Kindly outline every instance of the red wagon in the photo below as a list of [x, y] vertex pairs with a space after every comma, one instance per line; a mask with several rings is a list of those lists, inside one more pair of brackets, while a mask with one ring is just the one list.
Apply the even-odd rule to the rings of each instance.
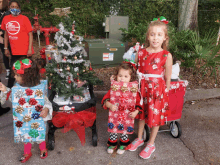
[[[170, 114], [166, 119], [166, 124], [169, 123], [170, 123], [169, 128], [169, 130], [161, 130], [158, 132], [169, 131], [174, 138], [178, 138], [181, 136], [182, 130], [181, 132], [181, 127], [178, 121], [181, 118], [182, 114], [182, 110], [184, 102], [184, 98], [186, 89], [187, 84], [188, 86], [188, 81], [184, 80], [179, 80], [181, 81], [175, 81], [171, 82], [171, 84], [169, 94], [169, 102]], [[145, 125], [144, 137], [145, 141], [148, 141], [149, 137], [149, 129], [147, 125]]]

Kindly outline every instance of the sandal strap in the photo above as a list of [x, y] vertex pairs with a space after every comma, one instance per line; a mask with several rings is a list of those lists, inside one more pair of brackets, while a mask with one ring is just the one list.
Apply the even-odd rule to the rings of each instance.
[[117, 147], [118, 146], [110, 146], [107, 148], [115, 150]]
[[119, 149], [124, 150], [126, 150], [124, 149], [128, 146], [122, 146], [122, 144], [119, 148]]

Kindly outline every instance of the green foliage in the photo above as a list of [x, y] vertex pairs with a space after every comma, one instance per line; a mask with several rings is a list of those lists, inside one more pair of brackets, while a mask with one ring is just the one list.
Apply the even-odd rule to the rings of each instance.
[[120, 28], [120, 29], [123, 33], [122, 34], [122, 41], [125, 42], [127, 41], [130, 42], [135, 38], [138, 42], [143, 43], [145, 42], [146, 35], [145, 35], [147, 31], [147, 27], [146, 24], [148, 23], [140, 23], [136, 25], [133, 21], [129, 24], [128, 30], [124, 28]]
[[144, 23], [149, 22], [153, 20], [153, 18], [158, 18], [161, 16], [168, 18], [166, 19], [172, 22], [177, 26], [178, 12], [178, 0], [167, 1], [163, 0], [158, 1], [146, 0], [120, 0], [120, 6], [119, 15], [125, 15], [129, 16], [129, 20], [130, 22], [132, 21], [136, 24], [140, 23]]
[[209, 71], [211, 72], [210, 76], [214, 75], [217, 81], [216, 69], [218, 65], [219, 67], [220, 61], [220, 56], [216, 54], [220, 51], [220, 45], [216, 46], [215, 42], [216, 42], [217, 37], [217, 33], [212, 31], [213, 32], [207, 32], [204, 37], [200, 37], [198, 33], [194, 33], [191, 38], [192, 38], [192, 44], [190, 45], [192, 49], [192, 52], [197, 56], [199, 60], [197, 61], [201, 61], [201, 60], [205, 62], [205, 64], [199, 68], [198, 72], [200, 72], [204, 75], [206, 75], [208, 72]]
[[[39, 0], [32, 0], [29, 2], [26, 0], [20, 0], [22, 13], [28, 16], [32, 23], [35, 12], [40, 15], [40, 24], [44, 27], [56, 26], [63, 19], [58, 16], [54, 15], [48, 15], [56, 8], [60, 8], [71, 7], [71, 14], [69, 14], [70, 18], [76, 21], [77, 25], [76, 30], [82, 35], [89, 36], [93, 35], [96, 37], [105, 37], [104, 29], [102, 26], [102, 22], [104, 21], [105, 15], [110, 15], [110, 8], [112, 5], [117, 12], [118, 10], [118, 15], [125, 16], [129, 16], [129, 25], [136, 29], [134, 30], [129, 30], [128, 32], [131, 37], [128, 37], [128, 39], [135, 37], [134, 32], [135, 31], [142, 31], [142, 26], [146, 25], [155, 18], [162, 16], [166, 17], [169, 21], [173, 23], [176, 28], [178, 25], [178, 16], [179, 0], [101, 0], [89, 0], [84, 1], [78, 0], [49, 0], [45, 1]], [[216, 0], [199, 0], [198, 13], [198, 20], [200, 35], [204, 36], [204, 35], [210, 28], [218, 31], [219, 25], [215, 21], [220, 18], [220, 1]], [[136, 30], [139, 28], [141, 30]]]
[[207, 33], [206, 32], [212, 29], [215, 31], [217, 31], [218, 30], [220, 25], [216, 22], [216, 20], [220, 20], [220, 1], [218, 0], [199, 0], [198, 13], [198, 23], [200, 35], [203, 36]]
[[181, 65], [187, 67], [193, 67], [195, 63], [195, 61], [199, 56], [193, 53], [192, 54], [192, 49], [191, 44], [192, 46], [192, 41], [191, 36], [196, 32], [194, 32], [190, 30], [182, 31], [177, 31], [177, 29], [173, 27], [169, 29], [170, 42], [169, 43], [169, 50], [175, 59], [183, 61]]

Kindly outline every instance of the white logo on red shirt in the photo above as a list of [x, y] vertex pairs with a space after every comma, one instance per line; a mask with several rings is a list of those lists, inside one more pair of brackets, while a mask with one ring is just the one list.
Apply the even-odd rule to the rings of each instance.
[[8, 33], [12, 35], [17, 35], [15, 34], [19, 33], [20, 29], [20, 24], [16, 21], [11, 21], [6, 24], [6, 29]]

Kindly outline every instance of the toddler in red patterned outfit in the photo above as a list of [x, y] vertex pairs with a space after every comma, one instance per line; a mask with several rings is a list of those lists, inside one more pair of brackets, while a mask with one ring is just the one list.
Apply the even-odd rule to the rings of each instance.
[[111, 88], [108, 92], [104, 97], [102, 101], [103, 106], [105, 109], [109, 108], [108, 131], [110, 134], [107, 145], [108, 145], [107, 153], [113, 153], [113, 151], [117, 149], [117, 141], [118, 137], [117, 133], [121, 133], [120, 139], [120, 143], [119, 147], [117, 151], [118, 154], [123, 154], [125, 151], [127, 146], [130, 142], [127, 134], [132, 134], [134, 130], [134, 119], [142, 109], [140, 105], [139, 106], [140, 100], [140, 96], [138, 92], [138, 84], [136, 80], [136, 67], [134, 63], [128, 62], [123, 62], [117, 69], [115, 76], [116, 80], [111, 80]]

